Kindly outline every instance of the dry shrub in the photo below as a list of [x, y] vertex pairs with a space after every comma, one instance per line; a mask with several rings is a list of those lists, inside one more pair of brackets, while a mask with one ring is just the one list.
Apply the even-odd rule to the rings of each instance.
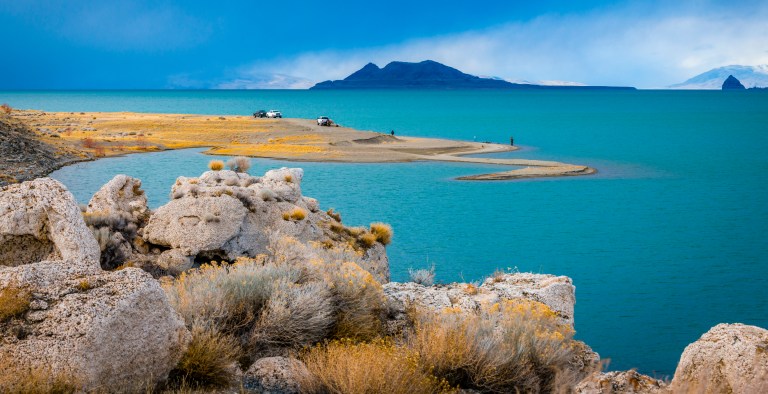
[[381, 285], [374, 279], [372, 275], [353, 262], [326, 262], [323, 266], [325, 279], [330, 285], [336, 301], [337, 314], [335, 327], [332, 334], [333, 338], [352, 338], [362, 340], [371, 339], [381, 335], [384, 330], [384, 322], [386, 307], [386, 298]]
[[12, 111], [12, 107], [7, 104], [8, 103], [2, 103], [4, 104], [0, 105], [0, 110], [3, 114], [10, 115]]
[[238, 341], [231, 337], [222, 334], [215, 329], [197, 321], [191, 328], [192, 338], [190, 344], [177, 365], [171, 372], [169, 377], [172, 386], [187, 385], [194, 387], [230, 387], [237, 375], [237, 362], [240, 352]]
[[92, 149], [96, 149], [99, 145], [94, 139], [90, 137], [86, 137], [81, 140], [81, 143], [84, 148]]
[[230, 169], [236, 172], [241, 173], [246, 173], [251, 166], [251, 162], [249, 158], [243, 156], [239, 156], [228, 160], [227, 165]]
[[288, 183], [292, 183], [293, 182], [293, 178], [292, 175], [288, 174], [284, 176], [284, 181]]
[[436, 314], [427, 312], [417, 313], [414, 332], [408, 339], [409, 346], [420, 355], [422, 361], [437, 377], [444, 378], [452, 385], [493, 393], [524, 392], [555, 392], [576, 383], [575, 376], [568, 368], [568, 362], [573, 357], [572, 329], [567, 326], [559, 325], [555, 313], [545, 305], [534, 301], [514, 300], [495, 304], [477, 314], [470, 314], [451, 309]]
[[298, 207], [294, 207], [291, 211], [283, 212], [282, 216], [284, 220], [294, 220], [299, 221], [305, 219], [306, 215], [306, 211]]
[[420, 368], [418, 357], [413, 353], [402, 347], [395, 346], [391, 340], [380, 339], [369, 343], [355, 343], [350, 340], [333, 341], [323, 346], [316, 346], [304, 354], [302, 358], [312, 376], [300, 382], [303, 392], [317, 392], [346, 394], [369, 393], [440, 393], [452, 391], [445, 381], [440, 380]]
[[145, 218], [135, 217], [130, 214], [123, 212], [112, 213], [102, 212], [87, 212], [83, 214], [83, 218], [99, 244], [101, 254], [100, 259], [101, 267], [106, 270], [111, 270], [122, 264], [128, 256], [125, 255], [122, 246], [127, 242], [129, 243], [136, 238], [137, 232], [139, 225]]
[[336, 221], [334, 221], [330, 223], [329, 227], [332, 232], [339, 234], [343, 232], [344, 228], [344, 226], [340, 223]]
[[0, 290], [0, 323], [21, 315], [26, 312], [29, 308], [31, 300], [31, 294], [29, 290], [15, 283], [11, 283]]
[[208, 164], [209, 169], [213, 171], [219, 171], [225, 168], [225, 163], [221, 160], [211, 160]]
[[381, 244], [386, 245], [390, 244], [393, 234], [393, 230], [389, 224], [383, 223], [377, 222], [379, 223], [370, 223], [370, 232], [376, 236], [376, 241], [380, 242]]
[[0, 354], [0, 392], [7, 394], [69, 394], [82, 391], [80, 389], [81, 385], [76, 378], [64, 373], [58, 372], [54, 372], [47, 368], [39, 367], [21, 366], [17, 364], [15, 359], [6, 354]]
[[339, 212], [335, 212], [333, 208], [331, 208], [325, 213], [327, 213], [329, 217], [333, 218], [335, 221], [340, 223], [342, 222], [341, 218], [341, 214]]
[[302, 275], [300, 271], [289, 266], [263, 265], [257, 260], [243, 259], [231, 265], [221, 264], [205, 265], [199, 268], [182, 273], [175, 281], [164, 285], [164, 289], [171, 303], [188, 324], [198, 321], [218, 329], [227, 334], [240, 335], [250, 330], [262, 309], [266, 304], [273, 291], [273, 283], [279, 280], [286, 280], [294, 283], [298, 282]]
[[297, 349], [311, 345], [320, 341], [326, 337], [334, 323], [334, 311], [332, 301], [332, 295], [327, 285], [322, 282], [311, 282], [299, 285], [280, 279], [273, 287], [273, 291], [251, 334], [251, 357], [255, 359], [275, 355], [282, 355], [286, 350]]
[[358, 240], [362, 246], [366, 248], [370, 248], [374, 246], [377, 241], [377, 237], [374, 233], [364, 232], [358, 239]]
[[419, 284], [426, 286], [431, 286], [434, 284], [435, 274], [435, 267], [434, 265], [429, 269], [419, 269], [415, 270], [410, 268], [408, 269], [410, 281]]

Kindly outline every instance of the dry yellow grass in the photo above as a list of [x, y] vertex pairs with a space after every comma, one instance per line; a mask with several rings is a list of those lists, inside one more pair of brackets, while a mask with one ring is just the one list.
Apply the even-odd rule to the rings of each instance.
[[408, 339], [410, 347], [419, 354], [426, 369], [430, 368], [435, 375], [463, 388], [471, 388], [486, 392], [555, 392], [576, 383], [567, 366], [573, 355], [572, 328], [559, 324], [555, 313], [545, 305], [534, 301], [522, 300], [512, 300], [494, 304], [475, 315], [450, 308], [440, 313], [417, 312], [415, 333]]
[[2, 322], [22, 314], [28, 310], [31, 300], [31, 292], [15, 283], [12, 283], [0, 290], [0, 322]]
[[307, 145], [296, 145], [279, 143], [277, 144], [246, 144], [231, 146], [216, 148], [211, 149], [208, 153], [219, 155], [229, 155], [260, 156], [264, 157], [279, 156], [289, 156], [294, 157], [309, 153], [318, 153], [329, 152], [328, 148], [324, 148]]
[[358, 239], [361, 244], [366, 248], [370, 248], [374, 246], [377, 241], [377, 237], [374, 233], [364, 232]]
[[316, 346], [304, 354], [302, 358], [312, 376], [300, 382], [304, 392], [324, 392], [342, 394], [373, 393], [413, 394], [424, 393], [442, 393], [453, 392], [446, 382], [439, 380], [421, 368], [417, 355], [405, 348], [395, 346], [391, 340], [380, 339], [369, 343], [355, 343], [350, 340], [333, 341], [323, 346]]
[[282, 216], [284, 220], [294, 220], [299, 221], [305, 219], [306, 215], [306, 211], [298, 207], [296, 207], [290, 211], [284, 212]]
[[221, 160], [211, 160], [208, 165], [209, 169], [213, 171], [219, 171], [224, 169], [225, 163]]
[[371, 233], [375, 235], [377, 241], [384, 245], [388, 245], [391, 241], [393, 235], [393, 231], [390, 225], [385, 223], [378, 222], [376, 223], [370, 223], [370, 229]]
[[182, 358], [171, 373], [171, 381], [177, 384], [184, 383], [196, 387], [229, 387], [236, 377], [237, 369], [236, 363], [241, 351], [237, 340], [222, 334], [215, 329], [201, 324], [196, 324], [191, 329], [192, 339]]
[[7, 355], [0, 352], [0, 392], [7, 394], [68, 394], [78, 392], [78, 388], [82, 385], [75, 378], [67, 374], [54, 372], [48, 369], [40, 367], [21, 366], [16, 363], [16, 360]]

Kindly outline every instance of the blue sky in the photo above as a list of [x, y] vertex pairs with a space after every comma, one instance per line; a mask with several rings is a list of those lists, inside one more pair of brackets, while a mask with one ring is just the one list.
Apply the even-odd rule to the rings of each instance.
[[0, 89], [277, 88], [301, 88], [326, 79], [340, 79], [372, 60], [381, 66], [392, 60], [414, 61], [433, 59], [473, 74], [515, 80], [539, 81], [546, 80], [571, 81], [596, 85], [630, 85], [647, 88], [661, 87], [678, 82], [712, 68], [732, 64], [756, 65], [768, 63], [768, 1], [601, 1], [597, 0], [523, 1], [401, 1], [376, 2], [346, 1], [145, 1], [66, 1], [0, 0], [0, 32], [4, 38], [0, 72]]

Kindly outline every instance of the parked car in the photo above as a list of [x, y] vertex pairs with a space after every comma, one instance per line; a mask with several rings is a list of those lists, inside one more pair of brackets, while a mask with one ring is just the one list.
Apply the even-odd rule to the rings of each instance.
[[266, 113], [266, 117], [269, 118], [282, 118], [282, 115], [280, 111], [276, 110], [271, 110], [267, 112]]
[[321, 116], [317, 118], [317, 124], [321, 126], [331, 126], [333, 122], [332, 121], [331, 119], [326, 116]]
[[253, 116], [256, 118], [263, 118], [267, 117], [267, 111], [263, 110], [259, 110], [255, 112], [254, 111]]

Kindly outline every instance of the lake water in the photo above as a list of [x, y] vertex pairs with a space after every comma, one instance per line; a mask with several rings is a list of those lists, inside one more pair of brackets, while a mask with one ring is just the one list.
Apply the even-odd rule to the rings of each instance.
[[[324, 114], [346, 126], [405, 135], [506, 142], [512, 134], [523, 150], [499, 156], [563, 161], [589, 165], [600, 170], [598, 176], [480, 183], [451, 180], [457, 176], [489, 172], [496, 168], [481, 165], [433, 163], [374, 164], [296, 163], [254, 159], [253, 175], [282, 165], [305, 168], [304, 194], [318, 198], [323, 208], [337, 208], [347, 225], [365, 225], [376, 220], [392, 223], [396, 234], [389, 251], [393, 280], [406, 280], [408, 268], [435, 265], [439, 281], [475, 281], [500, 268], [571, 276], [577, 288], [576, 333], [605, 358], [613, 359], [609, 369], [637, 368], [642, 372], [659, 376], [671, 375], [684, 347], [720, 321], [768, 326], [768, 91], [637, 91], [633, 92], [489, 91], [87, 91], [83, 92], [0, 92], [0, 100], [15, 107], [56, 111], [122, 111], [221, 114], [248, 114], [258, 109], [280, 109], [286, 117], [312, 118]], [[195, 176], [204, 171], [209, 158], [192, 150], [135, 155], [77, 164], [55, 172], [82, 203], [117, 172], [142, 178], [153, 208], [165, 203], [176, 175]]]

